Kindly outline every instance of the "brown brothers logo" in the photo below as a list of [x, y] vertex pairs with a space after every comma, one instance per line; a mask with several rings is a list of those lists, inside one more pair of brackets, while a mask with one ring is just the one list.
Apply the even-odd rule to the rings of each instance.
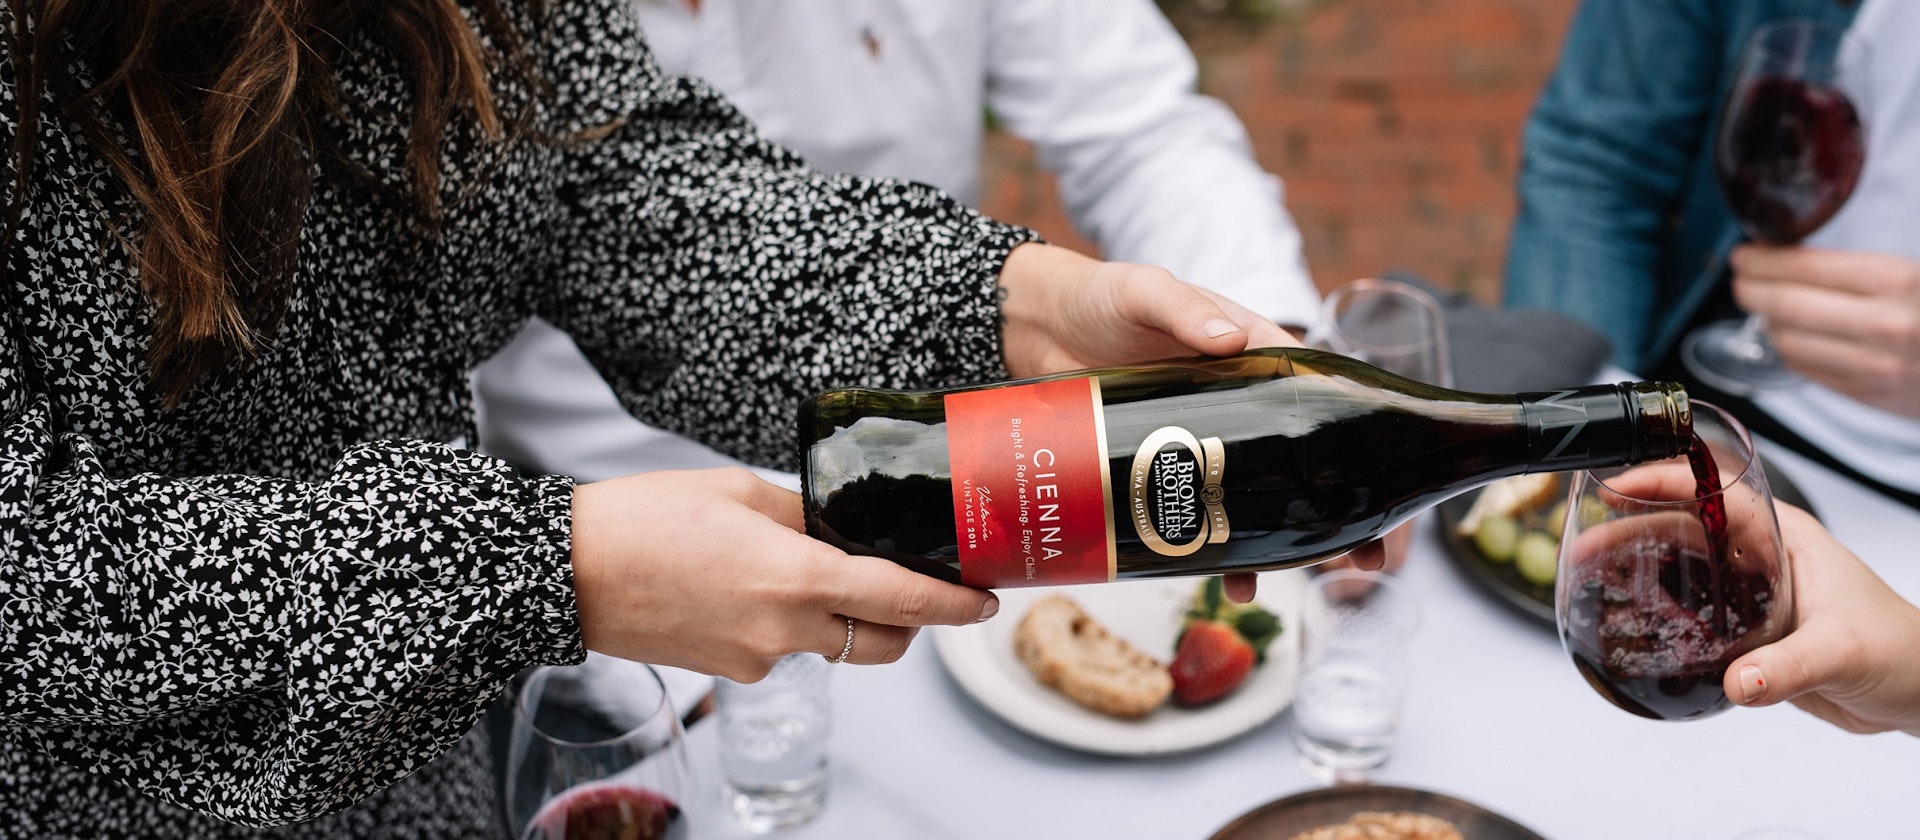
[[1131, 518], [1139, 538], [1154, 552], [1168, 556], [1182, 556], [1195, 552], [1204, 544], [1226, 542], [1230, 531], [1223, 503], [1224, 446], [1218, 438], [1199, 439], [1185, 428], [1170, 426], [1157, 429], [1142, 442], [1132, 463], [1128, 492]]

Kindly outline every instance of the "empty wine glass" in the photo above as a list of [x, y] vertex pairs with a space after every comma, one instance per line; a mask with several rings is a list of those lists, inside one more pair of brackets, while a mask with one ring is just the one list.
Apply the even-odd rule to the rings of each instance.
[[[1867, 43], [1838, 24], [1798, 18], [1770, 22], [1755, 29], [1744, 50], [1740, 68], [1723, 105], [1714, 151], [1715, 173], [1728, 206], [1748, 237], [1778, 246], [1797, 243], [1827, 222], [1851, 196], [1864, 164]], [[1705, 324], [1682, 340], [1681, 357], [1690, 372], [1708, 385], [1743, 396], [1796, 381], [1765, 334], [1765, 317], [1751, 314], [1744, 320]]]
[[680, 840], [688, 835], [687, 817], [681, 805], [692, 788], [682, 729], [659, 675], [649, 665], [593, 654], [581, 665], [540, 667], [530, 675], [517, 696], [506, 769], [507, 811], [512, 836], [524, 840], [589, 840], [611, 836], [633, 840]]
[[1332, 291], [1324, 300], [1320, 322], [1309, 331], [1305, 339], [1306, 345], [1352, 357], [1401, 376], [1441, 387], [1452, 387], [1452, 370], [1442, 311], [1434, 298], [1416, 285], [1394, 280], [1366, 278], [1353, 281]]
[[[1308, 346], [1359, 359], [1385, 371], [1439, 387], [1454, 387], [1453, 371], [1443, 312], [1435, 298], [1417, 285], [1391, 279], [1361, 278], [1330, 291], [1323, 302], [1320, 320], [1303, 339]], [[1403, 558], [1417, 520], [1410, 520], [1385, 537], [1388, 570], [1396, 569]], [[1341, 559], [1317, 568], [1324, 570], [1344, 567], [1348, 561]]]
[[1730, 706], [1722, 687], [1726, 667], [1740, 655], [1784, 636], [1792, 609], [1790, 577], [1769, 487], [1749, 434], [1730, 414], [1708, 403], [1692, 402], [1694, 441], [1691, 455], [1628, 467], [1580, 472], [1573, 479], [1564, 520], [1555, 598], [1560, 637], [1581, 674], [1597, 692], [1623, 710], [1652, 719], [1687, 720], [1710, 716]]

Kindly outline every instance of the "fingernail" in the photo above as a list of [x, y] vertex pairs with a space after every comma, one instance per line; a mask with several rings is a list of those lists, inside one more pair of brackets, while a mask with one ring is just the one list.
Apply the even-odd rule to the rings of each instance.
[[990, 596], [985, 603], [984, 603], [979, 616], [974, 623], [983, 622], [993, 617], [999, 611], [1000, 605], [999, 599], [995, 596]]
[[1216, 318], [1210, 321], [1205, 325], [1204, 329], [1208, 337], [1217, 338], [1241, 331], [1239, 326], [1228, 320]]
[[1766, 693], [1766, 687], [1761, 669], [1757, 666], [1749, 665], [1741, 669], [1739, 676], [1744, 704], [1750, 704], [1758, 702], [1764, 698]]

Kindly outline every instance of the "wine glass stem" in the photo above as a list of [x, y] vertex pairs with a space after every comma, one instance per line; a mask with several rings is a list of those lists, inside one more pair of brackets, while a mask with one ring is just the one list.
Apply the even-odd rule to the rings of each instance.
[[1743, 323], [1733, 344], [1734, 352], [1741, 357], [1751, 361], [1759, 361], [1767, 357], [1766, 332], [1768, 322], [1765, 316], [1757, 314], [1750, 314]]

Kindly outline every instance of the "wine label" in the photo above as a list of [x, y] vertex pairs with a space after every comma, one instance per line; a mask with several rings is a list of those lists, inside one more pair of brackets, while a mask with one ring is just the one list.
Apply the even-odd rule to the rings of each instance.
[[1231, 533], [1224, 504], [1225, 447], [1217, 436], [1201, 439], [1183, 427], [1169, 426], [1156, 429], [1138, 448], [1129, 473], [1128, 508], [1135, 532], [1148, 548], [1164, 556], [1183, 556], [1197, 552], [1204, 544], [1225, 542]]
[[983, 588], [1106, 582], [1115, 578], [1116, 554], [1103, 413], [1098, 379], [1089, 377], [1033, 383], [950, 394], [944, 398], [952, 479], [952, 496], [963, 584]]

